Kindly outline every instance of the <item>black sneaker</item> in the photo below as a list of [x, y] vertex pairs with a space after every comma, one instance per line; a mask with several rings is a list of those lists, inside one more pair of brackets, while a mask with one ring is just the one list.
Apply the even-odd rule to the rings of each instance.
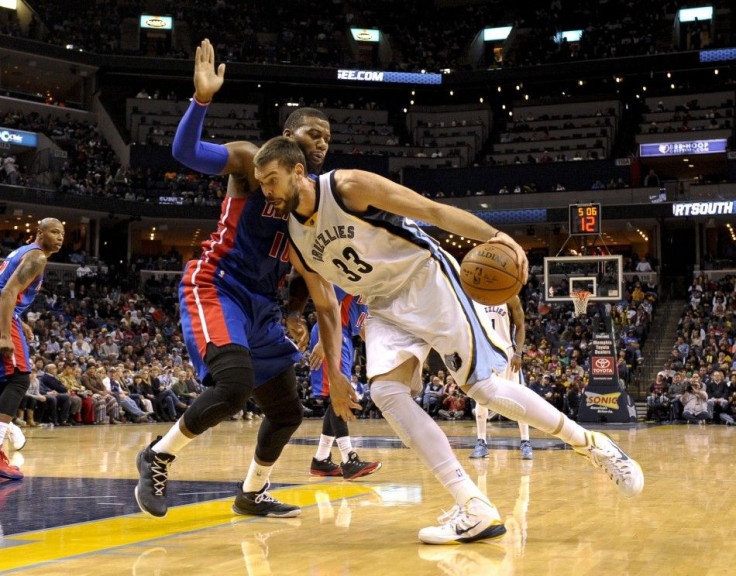
[[342, 476], [343, 472], [341, 466], [333, 462], [330, 456], [323, 460], [318, 460], [313, 457], [310, 469], [310, 474], [317, 476]]
[[139, 481], [135, 488], [135, 496], [139, 507], [143, 512], [156, 517], [164, 517], [167, 513], [166, 492], [168, 477], [168, 467], [175, 458], [174, 455], [153, 452], [152, 446], [162, 438], [160, 436], [137, 455], [137, 466], [139, 473]]
[[375, 462], [361, 461], [355, 451], [351, 451], [349, 454], [349, 461], [341, 464], [343, 478], [347, 480], [351, 480], [374, 473], [382, 467], [381, 462]]
[[242, 488], [242, 483], [238, 483], [238, 488], [236, 497], [232, 507], [233, 512], [240, 515], [251, 515], [273, 517], [289, 518], [299, 516], [301, 512], [301, 508], [281, 502], [272, 497], [268, 491], [270, 483], [267, 483], [259, 492], [244, 492]]

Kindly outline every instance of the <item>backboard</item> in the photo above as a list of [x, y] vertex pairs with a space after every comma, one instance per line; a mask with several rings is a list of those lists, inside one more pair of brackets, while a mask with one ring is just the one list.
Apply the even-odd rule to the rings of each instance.
[[592, 293], [590, 301], [619, 302], [623, 297], [623, 259], [621, 255], [604, 255], [602, 256], [561, 256], [544, 258], [544, 288], [545, 300], [549, 302], [569, 302], [573, 300], [571, 293], [580, 290], [586, 290]]

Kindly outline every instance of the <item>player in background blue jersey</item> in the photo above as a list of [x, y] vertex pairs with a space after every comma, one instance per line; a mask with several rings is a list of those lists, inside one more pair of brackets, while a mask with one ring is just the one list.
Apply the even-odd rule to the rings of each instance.
[[[353, 448], [347, 422], [336, 415], [330, 401], [329, 381], [324, 366], [324, 352], [319, 339], [319, 327], [316, 323], [312, 328], [309, 340], [312, 395], [316, 398], [321, 398], [325, 407], [322, 432], [316, 453], [311, 462], [310, 473], [317, 476], [341, 476], [347, 480], [353, 480], [373, 473], [381, 468], [381, 462], [361, 461]], [[335, 285], [335, 292], [340, 305], [342, 331], [341, 368], [343, 374], [350, 380], [354, 361], [354, 352], [353, 337], [362, 335], [364, 325], [368, 310], [361, 298], [348, 294]], [[299, 302], [297, 311], [293, 307], [297, 306], [296, 299], [292, 297], [290, 301], [289, 316], [297, 315], [301, 316], [306, 298]], [[341, 465], [332, 461], [331, 452], [332, 443], [336, 442], [341, 454]], [[301, 280], [299, 277], [293, 277], [292, 284]]]
[[[241, 410], [252, 394], [263, 412], [254, 456], [244, 481], [239, 483], [233, 509], [236, 514], [288, 517], [300, 515], [301, 508], [275, 500], [268, 492], [269, 478], [274, 464], [302, 420], [302, 407], [297, 392], [294, 364], [301, 357], [297, 347], [286, 336], [282, 325], [278, 289], [289, 269], [286, 218], [275, 214], [254, 177], [252, 160], [259, 147], [243, 140], [222, 145], [200, 140], [208, 105], [224, 82], [225, 64], [215, 68], [215, 49], [207, 39], [196, 50], [194, 70], [195, 96], [177, 129], [172, 149], [175, 158], [190, 168], [209, 174], [229, 174], [228, 187], [217, 229], [203, 245], [202, 257], [187, 263], [180, 286], [179, 297], [183, 335], [191, 360], [206, 387], [175, 425], [138, 454], [137, 463], [140, 476], [134, 493], [141, 510], [159, 518], [167, 514], [166, 490], [168, 481], [168, 467], [178, 453], [196, 437]], [[329, 146], [330, 128], [326, 116], [320, 110], [300, 108], [290, 115], [284, 126], [284, 135], [293, 136], [303, 149], [311, 170], [319, 173]]]
[[31, 367], [27, 339], [33, 337], [30, 327], [21, 321], [21, 316], [37, 295], [42, 285], [44, 271], [49, 257], [60, 250], [63, 245], [64, 235], [64, 226], [58, 219], [46, 218], [40, 221], [35, 241], [11, 252], [0, 266], [0, 463], [0, 477], [14, 480], [23, 478], [22, 472], [15, 466], [11, 466], [2, 449], [2, 443], [23, 398], [30, 384]]

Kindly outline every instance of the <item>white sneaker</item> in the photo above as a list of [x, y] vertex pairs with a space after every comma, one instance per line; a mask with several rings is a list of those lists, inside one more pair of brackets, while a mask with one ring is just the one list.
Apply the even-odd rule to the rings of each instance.
[[621, 494], [627, 497], [632, 497], [641, 493], [644, 486], [644, 477], [641, 468], [637, 462], [631, 458], [612, 440], [605, 434], [598, 432], [585, 432], [588, 439], [587, 446], [574, 449], [578, 453], [587, 456], [596, 467], [603, 468], [611, 479], [615, 482]]
[[426, 544], [447, 544], [468, 543], [480, 540], [487, 540], [499, 538], [506, 533], [506, 529], [495, 506], [484, 500], [474, 497], [467, 501], [463, 506], [457, 505], [445, 514], [439, 517], [440, 525], [428, 527], [421, 529], [418, 534], [419, 540]]
[[9, 423], [8, 428], [8, 433], [9, 439], [13, 446], [16, 451], [22, 450], [26, 443], [26, 438], [24, 434], [20, 428], [16, 425], [12, 423]]

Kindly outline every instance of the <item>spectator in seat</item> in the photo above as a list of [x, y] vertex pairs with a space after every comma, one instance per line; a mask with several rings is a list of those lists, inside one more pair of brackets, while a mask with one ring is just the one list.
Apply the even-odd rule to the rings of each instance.
[[649, 255], [645, 255], [637, 264], [635, 270], [638, 272], [652, 272], [652, 268], [648, 258], [649, 258]]
[[60, 381], [73, 397], [79, 398], [80, 406], [75, 418], [69, 418], [72, 425], [83, 423], [90, 423], [94, 422], [94, 403], [92, 399], [92, 393], [83, 386], [80, 381], [81, 369], [71, 362], [60, 361], [57, 366], [62, 370], [58, 377]]
[[688, 423], [695, 424], [705, 424], [706, 420], [712, 420], [712, 414], [709, 410], [707, 393], [702, 388], [702, 384], [699, 379], [692, 380], [681, 397], [681, 401], [683, 405], [683, 416]]
[[76, 358], [80, 358], [89, 356], [92, 352], [92, 348], [90, 344], [84, 339], [84, 336], [81, 332], [77, 334], [76, 339], [72, 345], [72, 350]]
[[142, 411], [133, 399], [131, 398], [129, 390], [122, 377], [122, 371], [119, 367], [115, 366], [109, 368], [108, 375], [111, 392], [116, 399], [126, 415], [129, 421], [139, 423], [147, 421], [149, 414]]
[[451, 389], [451, 391], [443, 398], [442, 402], [443, 408], [438, 410], [439, 416], [446, 420], [451, 420], [462, 419], [464, 415], [466, 403], [465, 397], [457, 387], [456, 383]]
[[91, 392], [95, 408], [95, 423], [100, 424], [108, 423], [115, 424], [120, 424], [119, 411], [119, 405], [116, 399], [112, 393], [106, 389], [97, 369], [96, 363], [90, 360], [87, 365], [87, 369], [81, 377], [81, 382], [84, 387]]
[[[67, 426], [71, 425], [72, 421], [76, 422], [77, 416], [81, 410], [82, 400], [64, 385], [59, 377], [57, 365], [50, 363], [45, 368], [45, 372], [40, 378], [40, 386], [42, 393], [46, 389], [47, 395], [53, 390], [58, 411], [58, 425], [63, 426]], [[57, 424], [56, 418], [50, 420], [55, 424]]]
[[652, 389], [646, 401], [647, 405], [647, 410], [646, 419], [660, 422], [669, 419], [670, 411], [670, 401], [663, 391], [655, 386]]
[[706, 386], [706, 390], [709, 400], [712, 404], [712, 417], [715, 422], [721, 421], [720, 414], [727, 410], [730, 402], [730, 398], [733, 394], [734, 390], [724, 378], [723, 372], [716, 368], [711, 374]]
[[145, 384], [141, 372], [133, 375], [132, 380], [132, 384], [130, 384], [130, 391], [131, 395], [140, 406], [143, 411], [149, 414], [148, 421], [156, 421], [157, 417], [153, 417], [156, 413], [155, 406], [153, 402], [154, 397], [152, 391], [148, 392], [146, 391], [150, 389], [150, 385]]
[[100, 352], [101, 358], [110, 362], [117, 362], [120, 353], [118, 345], [115, 343], [111, 334], [108, 334], [105, 338], [105, 340], [100, 347]]
[[426, 385], [423, 393], [422, 404], [424, 410], [431, 416], [436, 416], [442, 404], [442, 398], [443, 386], [439, 376], [433, 376]]

